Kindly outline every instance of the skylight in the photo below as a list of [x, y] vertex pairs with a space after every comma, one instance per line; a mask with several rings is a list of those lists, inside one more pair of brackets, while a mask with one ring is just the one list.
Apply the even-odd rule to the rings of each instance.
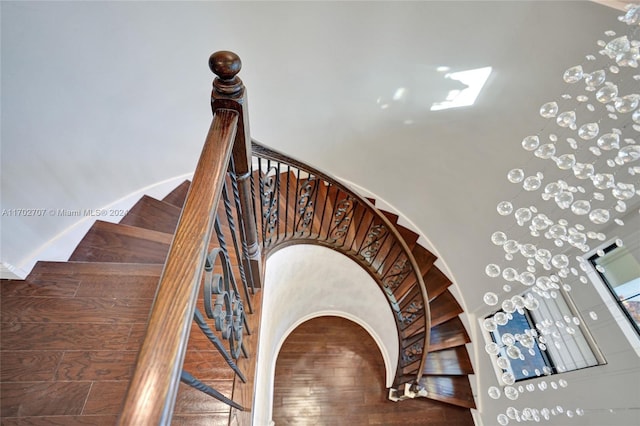
[[492, 67], [485, 67], [476, 69], [468, 70], [445, 74], [444, 78], [457, 81], [466, 86], [463, 90], [452, 90], [448, 92], [446, 99], [440, 102], [434, 102], [429, 110], [434, 111], [460, 107], [473, 105], [483, 87], [492, 71]]

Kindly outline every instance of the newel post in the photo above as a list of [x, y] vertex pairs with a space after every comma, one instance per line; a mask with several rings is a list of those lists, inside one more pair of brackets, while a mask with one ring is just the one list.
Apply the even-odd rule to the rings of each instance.
[[261, 254], [254, 214], [251, 184], [251, 163], [252, 155], [246, 90], [241, 80], [237, 75], [241, 68], [241, 60], [235, 53], [227, 51], [219, 51], [212, 54], [209, 59], [209, 67], [215, 75], [211, 97], [211, 104], [213, 113], [219, 109], [232, 109], [239, 113], [238, 128], [232, 154], [234, 165], [233, 172], [237, 181], [241, 212], [241, 230], [246, 240], [249, 259], [249, 265], [244, 266], [250, 270], [249, 278], [253, 287], [258, 288], [262, 286], [262, 279]]

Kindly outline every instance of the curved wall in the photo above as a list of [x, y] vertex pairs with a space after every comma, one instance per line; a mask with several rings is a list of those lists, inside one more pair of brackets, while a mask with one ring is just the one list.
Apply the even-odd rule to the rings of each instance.
[[385, 363], [386, 373], [386, 386], [391, 387], [395, 375], [399, 352], [399, 346], [393, 314], [383, 294], [374, 280], [357, 264], [345, 256], [328, 248], [310, 245], [294, 245], [275, 252], [267, 261], [262, 310], [262, 324], [268, 325], [261, 328], [256, 379], [256, 389], [253, 414], [253, 424], [266, 425], [271, 421], [273, 400], [273, 381], [278, 353], [287, 336], [300, 324], [314, 317], [333, 315], [348, 319], [362, 326], [373, 338], [379, 347]]

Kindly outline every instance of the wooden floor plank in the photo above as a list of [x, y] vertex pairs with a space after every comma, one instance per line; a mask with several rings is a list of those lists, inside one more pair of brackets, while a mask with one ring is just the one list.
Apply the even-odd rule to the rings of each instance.
[[123, 299], [88, 297], [61, 298], [53, 297], [4, 297], [1, 302], [1, 322], [35, 322], [46, 323], [50, 322], [63, 323], [120, 323], [143, 322], [147, 320], [152, 300], [139, 298], [131, 299]]
[[66, 323], [2, 323], [0, 346], [4, 349], [13, 351], [28, 350], [124, 350], [129, 340], [129, 336], [132, 328], [132, 324], [75, 324], [72, 328]]
[[2, 418], [2, 426], [112, 426], [116, 424], [117, 416], [114, 415], [108, 416], [49, 416], [27, 417], [20, 417]]
[[[230, 407], [227, 405], [207, 395], [200, 391], [182, 383], [179, 389], [174, 412], [175, 415], [186, 414], [226, 413], [228, 419]], [[215, 389], [227, 397], [231, 398], [232, 389], [233, 385], [231, 381], [202, 380], [202, 382]]]
[[137, 351], [67, 351], [64, 355], [58, 365], [55, 376], [55, 380], [62, 381], [89, 381], [112, 380], [128, 380], [132, 375], [137, 355]]
[[118, 415], [121, 411], [122, 405], [129, 381], [98, 381], [93, 383], [82, 412], [83, 415]]
[[0, 286], [0, 298], [16, 296], [31, 297], [41, 296], [64, 297], [74, 297], [81, 282], [76, 278], [40, 278], [36, 277], [27, 281], [23, 280], [3, 280]]
[[80, 415], [91, 386], [91, 382], [12, 382], [0, 384], [0, 389], [2, 396], [0, 400], [0, 417], [34, 416], [43, 415]]
[[49, 381], [54, 379], [56, 370], [63, 356], [63, 351], [14, 351], [2, 350], [0, 353], [0, 382], [41, 381]]
[[332, 317], [322, 317], [308, 321], [297, 328], [287, 339], [283, 345], [277, 360], [274, 393], [273, 419], [277, 425], [408, 425], [456, 425], [465, 426], [474, 424], [469, 410], [422, 398], [394, 403], [388, 400], [384, 382], [384, 362], [377, 346], [371, 337], [359, 326], [344, 319]]

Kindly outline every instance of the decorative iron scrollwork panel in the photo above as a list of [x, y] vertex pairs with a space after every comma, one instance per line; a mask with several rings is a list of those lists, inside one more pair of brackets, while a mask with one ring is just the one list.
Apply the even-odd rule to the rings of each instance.
[[402, 323], [406, 326], [410, 325], [423, 313], [424, 309], [424, 303], [420, 300], [413, 300], [401, 313], [400, 319]]
[[399, 259], [398, 258], [392, 267], [387, 273], [383, 279], [383, 285], [395, 291], [398, 287], [412, 270], [411, 264], [410, 263], [405, 255], [402, 255]]
[[329, 232], [329, 236], [332, 240], [337, 241], [345, 237], [351, 223], [355, 206], [355, 198], [348, 196], [337, 203], [334, 215], [333, 214], [332, 226]]
[[[205, 267], [205, 277], [203, 289], [204, 293], [204, 307], [207, 317], [214, 320], [216, 330], [221, 332], [222, 338], [228, 340], [231, 354], [234, 359], [238, 359], [243, 348], [243, 333], [245, 318], [243, 303], [234, 284], [231, 274], [230, 263], [226, 253], [220, 247], [211, 251], [207, 257]], [[215, 260], [220, 259], [223, 274], [213, 274]], [[217, 295], [214, 302], [212, 295]]]
[[360, 254], [367, 262], [372, 263], [374, 259], [378, 253], [383, 242], [389, 231], [383, 224], [372, 225], [368, 232], [365, 242], [360, 250]]
[[317, 190], [318, 182], [314, 176], [309, 175], [302, 184], [299, 189], [296, 203], [297, 217], [297, 222], [295, 228], [295, 232], [302, 233], [307, 231], [312, 222], [314, 214], [314, 196]]
[[277, 167], [271, 166], [265, 173], [261, 173], [260, 179], [261, 197], [263, 221], [263, 244], [268, 245], [271, 243], [273, 238], [277, 236], [278, 212], [277, 193], [280, 183], [280, 176]]
[[402, 351], [402, 357], [403, 365], [407, 365], [412, 363], [421, 359], [422, 354], [424, 345], [422, 341], [419, 341], [409, 346]]

